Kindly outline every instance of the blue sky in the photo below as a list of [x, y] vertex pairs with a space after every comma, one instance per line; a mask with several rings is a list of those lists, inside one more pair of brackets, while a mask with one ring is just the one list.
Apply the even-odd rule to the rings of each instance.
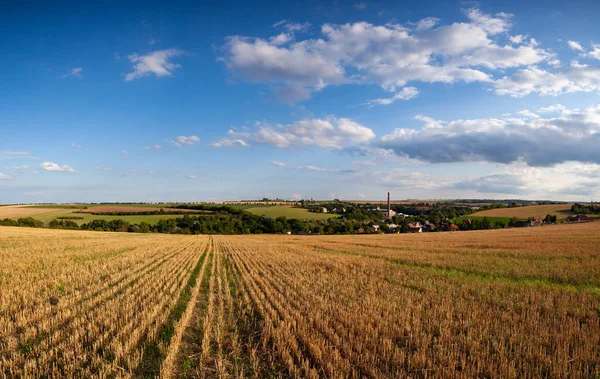
[[599, 196], [600, 174], [600, 40], [596, 21], [600, 4], [593, 2], [441, 2], [304, 2], [294, 5], [275, 3], [198, 3], [173, 1], [161, 3], [61, 3], [3, 2], [0, 9], [3, 40], [0, 53], [0, 203], [92, 201], [211, 201], [274, 197], [290, 199], [305, 198], [382, 199], [389, 190], [395, 198], [511, 198], [584, 200]]

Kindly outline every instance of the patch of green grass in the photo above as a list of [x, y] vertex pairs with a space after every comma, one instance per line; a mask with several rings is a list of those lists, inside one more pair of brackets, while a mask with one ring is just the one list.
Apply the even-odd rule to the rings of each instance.
[[164, 359], [164, 355], [161, 351], [160, 347], [161, 343], [165, 346], [169, 345], [174, 334], [176, 325], [183, 315], [191, 299], [193, 287], [195, 286], [202, 267], [202, 264], [208, 253], [204, 252], [198, 261], [192, 272], [187, 284], [181, 293], [175, 305], [172, 309], [167, 320], [162, 326], [158, 333], [159, 338], [146, 344], [142, 360], [135, 373], [140, 377], [153, 378], [157, 377], [160, 372], [160, 365]]
[[309, 220], [320, 220], [332, 218], [338, 216], [334, 214], [329, 214], [310, 212], [306, 209], [300, 208], [296, 208], [284, 206], [271, 206], [269, 207], [264, 207], [246, 208], [247, 211], [257, 215], [262, 215], [274, 218], [281, 217], [300, 219]]
[[225, 206], [230, 207], [236, 209], [246, 210], [252, 208], [264, 208], [275, 207], [275, 205], [265, 204], [222, 204]]

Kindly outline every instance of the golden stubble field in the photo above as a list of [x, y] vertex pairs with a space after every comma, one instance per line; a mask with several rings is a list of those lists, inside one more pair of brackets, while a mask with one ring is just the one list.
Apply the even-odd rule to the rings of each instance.
[[600, 222], [521, 229], [412, 235], [350, 236], [183, 236], [82, 232], [0, 227], [0, 376], [105, 377], [377, 377], [598, 377], [600, 370]]
[[559, 220], [565, 219], [572, 214], [571, 209], [572, 204], [547, 204], [543, 205], [535, 205], [510, 208], [500, 208], [481, 211], [475, 213], [471, 216], [486, 217], [504, 217], [511, 218], [513, 217], [526, 219], [530, 217], [539, 218], [544, 218], [547, 214], [556, 215]]

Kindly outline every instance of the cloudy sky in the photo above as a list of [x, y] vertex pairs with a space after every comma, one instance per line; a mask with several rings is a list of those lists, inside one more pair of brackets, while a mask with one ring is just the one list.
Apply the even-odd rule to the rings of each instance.
[[559, 1], [470, 2], [460, 1], [396, 2], [305, 1], [296, 5], [239, 2], [192, 4], [173, 1], [141, 7], [117, 2], [55, 4], [7, 1], [0, 4], [0, 57], [0, 203], [90, 201], [212, 201], [270, 197], [303, 198], [382, 199], [389, 190], [395, 198], [514, 198], [588, 201], [600, 197], [600, 42], [597, 25], [599, 2]]

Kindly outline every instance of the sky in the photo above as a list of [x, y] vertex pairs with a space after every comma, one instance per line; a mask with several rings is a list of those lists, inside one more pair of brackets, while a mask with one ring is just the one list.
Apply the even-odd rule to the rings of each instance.
[[448, 199], [465, 198], [588, 201], [600, 197], [600, 37], [597, 22], [600, 3], [589, 1], [481, 1], [379, 1], [225, 2], [49, 2], [3, 1], [0, 10], [0, 203], [69, 202], [223, 201], [264, 198], [303, 199], [384, 199], [388, 190], [394, 199]]

